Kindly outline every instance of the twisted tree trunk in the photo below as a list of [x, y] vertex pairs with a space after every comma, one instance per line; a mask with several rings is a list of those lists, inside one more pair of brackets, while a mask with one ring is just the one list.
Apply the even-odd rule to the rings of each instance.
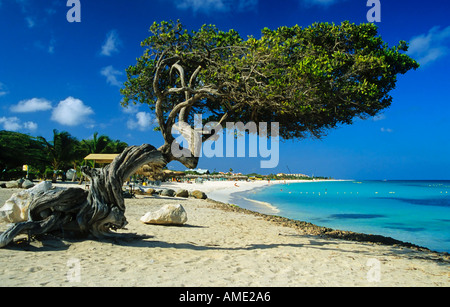
[[14, 224], [6, 231], [0, 235], [0, 248], [10, 244], [18, 234], [38, 235], [61, 231], [74, 231], [85, 235], [91, 234], [97, 238], [112, 236], [111, 230], [122, 229], [127, 223], [125, 216], [125, 206], [122, 191], [123, 182], [129, 177], [140, 167], [145, 164], [150, 164], [161, 168], [167, 164], [162, 153], [151, 145], [145, 144], [138, 147], [134, 146], [126, 148], [111, 164], [101, 169], [91, 169], [87, 167], [82, 168], [83, 173], [90, 178], [91, 182], [89, 192], [79, 188], [55, 189], [38, 194], [31, 202], [28, 208], [28, 221]]

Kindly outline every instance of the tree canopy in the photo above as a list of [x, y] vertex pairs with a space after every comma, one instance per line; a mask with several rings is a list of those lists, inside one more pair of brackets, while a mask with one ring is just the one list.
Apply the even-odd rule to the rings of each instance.
[[103, 134], [98, 137], [98, 132], [95, 132], [92, 139], [86, 139], [81, 141], [80, 144], [84, 151], [86, 155], [92, 153], [121, 153], [128, 145], [128, 144], [119, 140], [113, 140], [108, 136]]
[[16, 132], [8, 131], [0, 131], [0, 172], [6, 169], [13, 169], [17, 167], [21, 167], [26, 164], [30, 164], [40, 168], [45, 168], [47, 161], [47, 157], [46, 157], [43, 144], [35, 138], [28, 135]]
[[243, 39], [236, 30], [222, 31], [211, 25], [204, 25], [199, 31], [189, 31], [179, 22], [163, 22], [150, 26], [150, 36], [140, 44], [147, 49], [134, 66], [127, 68], [127, 80], [121, 92], [124, 96], [122, 106], [132, 103], [148, 104], [155, 113], [167, 147], [173, 140], [171, 129], [176, 121], [185, 122], [193, 126], [193, 114], [202, 113], [204, 122], [280, 122], [280, 135], [283, 139], [322, 137], [328, 130], [343, 124], [352, 124], [354, 117], [367, 118], [376, 115], [391, 104], [392, 98], [389, 94], [395, 87], [398, 75], [419, 67], [418, 63], [404, 53], [408, 48], [407, 43], [401, 40], [397, 46], [389, 47], [378, 34], [377, 26], [371, 23], [356, 25], [346, 21], [341, 24], [317, 23], [305, 28], [299, 26], [281, 27], [275, 30], [264, 28], [260, 38], [250, 37]]
[[26, 164], [32, 168], [35, 175], [45, 175], [46, 169], [50, 169], [56, 171], [69, 169], [85, 163], [84, 158], [91, 153], [122, 153], [128, 144], [119, 140], [113, 140], [108, 136], [103, 134], [98, 137], [98, 132], [95, 132], [92, 139], [84, 139], [79, 141], [67, 131], [61, 131], [53, 130], [53, 140], [48, 140], [41, 136], [35, 137], [25, 134], [9, 131], [0, 131], [0, 178], [5, 178], [22, 176], [22, 166]]
[[[43, 137], [37, 137], [43, 143], [49, 159], [54, 171], [56, 171], [62, 168], [66, 168], [71, 165], [73, 161], [77, 159], [80, 155], [79, 141], [68, 132], [66, 131], [58, 132], [55, 128], [53, 131], [53, 141], [48, 141]], [[56, 182], [56, 172], [53, 175], [53, 181]]]

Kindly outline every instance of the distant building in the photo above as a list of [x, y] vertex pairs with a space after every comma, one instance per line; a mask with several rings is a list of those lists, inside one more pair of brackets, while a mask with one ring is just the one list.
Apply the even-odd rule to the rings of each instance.
[[307, 178], [311, 177], [305, 174], [291, 174], [279, 173], [275, 176], [280, 177], [286, 177], [288, 176], [293, 177], [297, 177], [299, 178], [304, 177], [309, 177]]

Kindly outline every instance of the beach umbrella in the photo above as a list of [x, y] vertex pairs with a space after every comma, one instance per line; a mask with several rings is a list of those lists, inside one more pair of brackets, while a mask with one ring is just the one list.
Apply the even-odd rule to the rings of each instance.
[[163, 178], [165, 176], [164, 175], [161, 168], [159, 168], [153, 165], [143, 165], [142, 167], [137, 170], [135, 174], [138, 175], [142, 176], [147, 177], [151, 180], [159, 180]]

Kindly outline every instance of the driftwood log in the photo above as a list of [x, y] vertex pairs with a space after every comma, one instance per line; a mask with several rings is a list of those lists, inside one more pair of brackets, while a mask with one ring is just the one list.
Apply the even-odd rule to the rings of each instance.
[[110, 237], [116, 235], [110, 231], [123, 228], [127, 223], [125, 216], [125, 206], [122, 188], [124, 181], [128, 178], [140, 167], [145, 164], [150, 164], [162, 168], [167, 162], [160, 151], [148, 144], [137, 147], [133, 146], [127, 148], [109, 165], [101, 169], [91, 169], [83, 166], [82, 172], [92, 180], [88, 191], [79, 188], [57, 189], [44, 192], [34, 198], [28, 208], [28, 221], [14, 224], [10, 228], [0, 235], [0, 248], [6, 246], [13, 241], [17, 235], [26, 234], [33, 236], [61, 232], [73, 232], [84, 235], [92, 234], [96, 238]]

